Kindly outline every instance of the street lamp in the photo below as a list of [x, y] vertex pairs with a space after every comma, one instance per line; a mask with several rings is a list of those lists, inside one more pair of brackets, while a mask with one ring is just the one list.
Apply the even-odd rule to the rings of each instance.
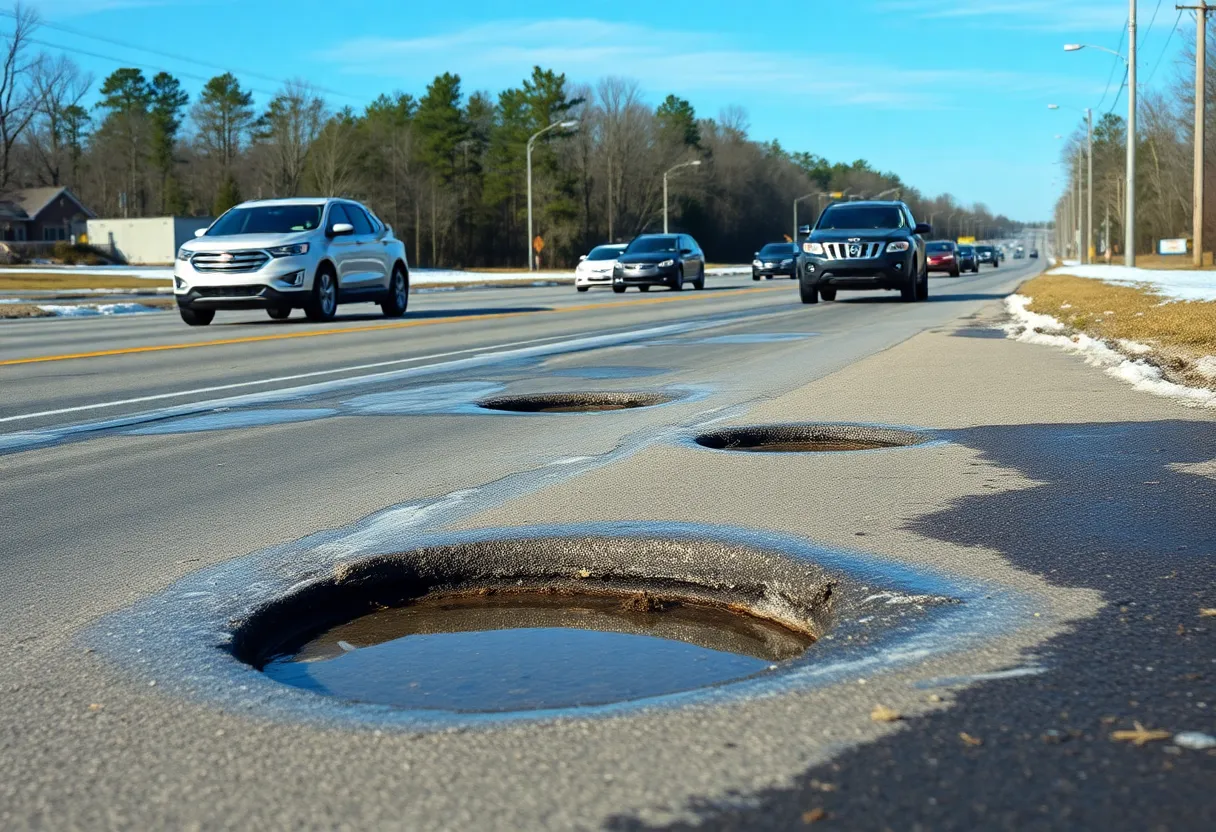
[[663, 232], [668, 234], [668, 175], [682, 168], [688, 167], [699, 166], [702, 164], [702, 160], [693, 160], [678, 164], [667, 170], [663, 175]]
[[[1083, 264], [1091, 262], [1090, 252], [1094, 245], [1093, 240], [1093, 134], [1092, 111], [1089, 107], [1083, 110], [1086, 118], [1087, 130], [1087, 180], [1086, 219], [1082, 249], [1080, 259]], [[1059, 110], [1060, 106], [1056, 104], [1048, 104], [1048, 110]]]
[[1128, 111], [1126, 145], [1126, 175], [1127, 187], [1124, 229], [1125, 265], [1129, 267], [1135, 267], [1135, 181], [1136, 153], [1137, 49], [1137, 24], [1136, 20], [1137, 0], [1129, 0], [1128, 33], [1128, 56], [1124, 56], [1119, 52], [1102, 47], [1085, 44], [1065, 44], [1064, 50], [1070, 52], [1078, 51], [1085, 48], [1093, 48], [1113, 54], [1124, 60], [1127, 66]]
[[576, 129], [580, 123], [576, 120], [568, 120], [553, 123], [532, 135], [527, 142], [526, 151], [527, 183], [527, 246], [529, 271], [536, 271], [536, 265], [533, 253], [533, 210], [532, 187], [532, 152], [534, 144], [537, 138], [551, 130], [558, 129]]
[[796, 244], [798, 241], [798, 214], [797, 207], [800, 202], [816, 196], [821, 195], [821, 192], [812, 192], [796, 198], [793, 202], [793, 232], [792, 239]]

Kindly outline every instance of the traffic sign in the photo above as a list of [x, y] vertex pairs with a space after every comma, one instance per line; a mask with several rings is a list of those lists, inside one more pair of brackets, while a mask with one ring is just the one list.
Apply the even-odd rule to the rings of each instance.
[[545, 244], [541, 236], [537, 235], [533, 241], [533, 247], [536, 253], [538, 254], [542, 252], [544, 248]]

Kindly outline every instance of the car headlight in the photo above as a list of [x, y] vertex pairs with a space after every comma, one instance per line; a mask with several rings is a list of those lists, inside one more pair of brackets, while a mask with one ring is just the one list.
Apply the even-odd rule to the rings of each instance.
[[907, 251], [910, 247], [910, 243], [906, 241], [891, 241], [886, 248], [887, 253], [891, 253]]
[[817, 242], [806, 242], [802, 244], [804, 252], [814, 255], [822, 255], [824, 251], [822, 244]]
[[267, 250], [270, 255], [274, 257], [282, 257], [303, 255], [309, 252], [309, 243], [298, 243], [296, 244], [288, 245], [271, 248]]
[[752, 265], [756, 267], [762, 267], [762, 262], [759, 260], [754, 260]]
[[675, 265], [674, 259], [669, 259], [661, 262], [658, 265], [659, 268], [665, 268], [670, 267]]
[[793, 265], [793, 259], [788, 259], [782, 260], [780, 265], [783, 267], [787, 267]]
[[189, 261], [190, 257], [195, 253], [184, 248], [181, 248], [177, 253], [177, 260], [182, 261]]

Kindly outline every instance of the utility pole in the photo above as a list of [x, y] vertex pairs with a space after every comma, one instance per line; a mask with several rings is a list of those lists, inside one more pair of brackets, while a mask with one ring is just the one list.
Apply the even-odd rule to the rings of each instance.
[[1193, 263], [1197, 269], [1203, 266], [1204, 192], [1206, 62], [1206, 32], [1207, 12], [1213, 8], [1204, 1], [1196, 5], [1176, 5], [1177, 10], [1195, 10], [1197, 28], [1196, 41], [1196, 61], [1194, 123], [1193, 243]]
[[529, 271], [536, 271], [536, 263], [533, 253], [533, 207], [532, 184], [532, 152], [535, 141], [543, 134], [554, 129], [572, 129], [578, 127], [579, 121], [569, 120], [558, 122], [553, 122], [530, 137], [526, 145], [527, 206], [527, 247]]
[[818, 195], [814, 192], [796, 198], [793, 202], [793, 224], [792, 239], [796, 244], [798, 241], [798, 204], [802, 201]]
[[1128, 59], [1128, 109], [1126, 159], [1126, 213], [1124, 229], [1125, 237], [1125, 266], [1136, 267], [1135, 204], [1136, 182], [1136, 121], [1137, 99], [1137, 0], [1129, 0], [1128, 37], [1129, 50]]
[[1096, 248], [1094, 243], [1093, 226], [1093, 195], [1094, 191], [1093, 184], [1093, 132], [1092, 109], [1086, 107], [1087, 131], [1087, 212], [1085, 238], [1085, 252], [1082, 263], [1092, 263]]
[[701, 160], [693, 160], [687, 162], [681, 163], [674, 166], [665, 172], [662, 179], [663, 187], [663, 234], [668, 233], [668, 175], [682, 168], [693, 166], [699, 166], [702, 164]]

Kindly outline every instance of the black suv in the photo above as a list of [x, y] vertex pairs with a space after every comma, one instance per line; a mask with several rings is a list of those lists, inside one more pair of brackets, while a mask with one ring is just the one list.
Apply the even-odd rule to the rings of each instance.
[[993, 266], [994, 268], [999, 267], [1000, 254], [998, 249], [990, 245], [978, 245], [975, 247], [978, 257], [979, 263]]
[[636, 286], [645, 293], [652, 286], [667, 286], [676, 291], [681, 291], [685, 282], [691, 282], [696, 290], [705, 289], [705, 262], [702, 250], [693, 238], [686, 234], [649, 234], [636, 237], [619, 257], [613, 269], [613, 292], [624, 293], [628, 286]]
[[928, 280], [923, 236], [932, 232], [928, 224], [916, 223], [908, 206], [902, 202], [859, 201], [831, 204], [826, 208], [805, 242], [799, 260], [799, 282], [802, 303], [816, 304], [820, 296], [829, 301], [834, 300], [838, 289], [864, 290], [869, 289], [899, 290], [904, 301], [925, 300], [928, 296]]

